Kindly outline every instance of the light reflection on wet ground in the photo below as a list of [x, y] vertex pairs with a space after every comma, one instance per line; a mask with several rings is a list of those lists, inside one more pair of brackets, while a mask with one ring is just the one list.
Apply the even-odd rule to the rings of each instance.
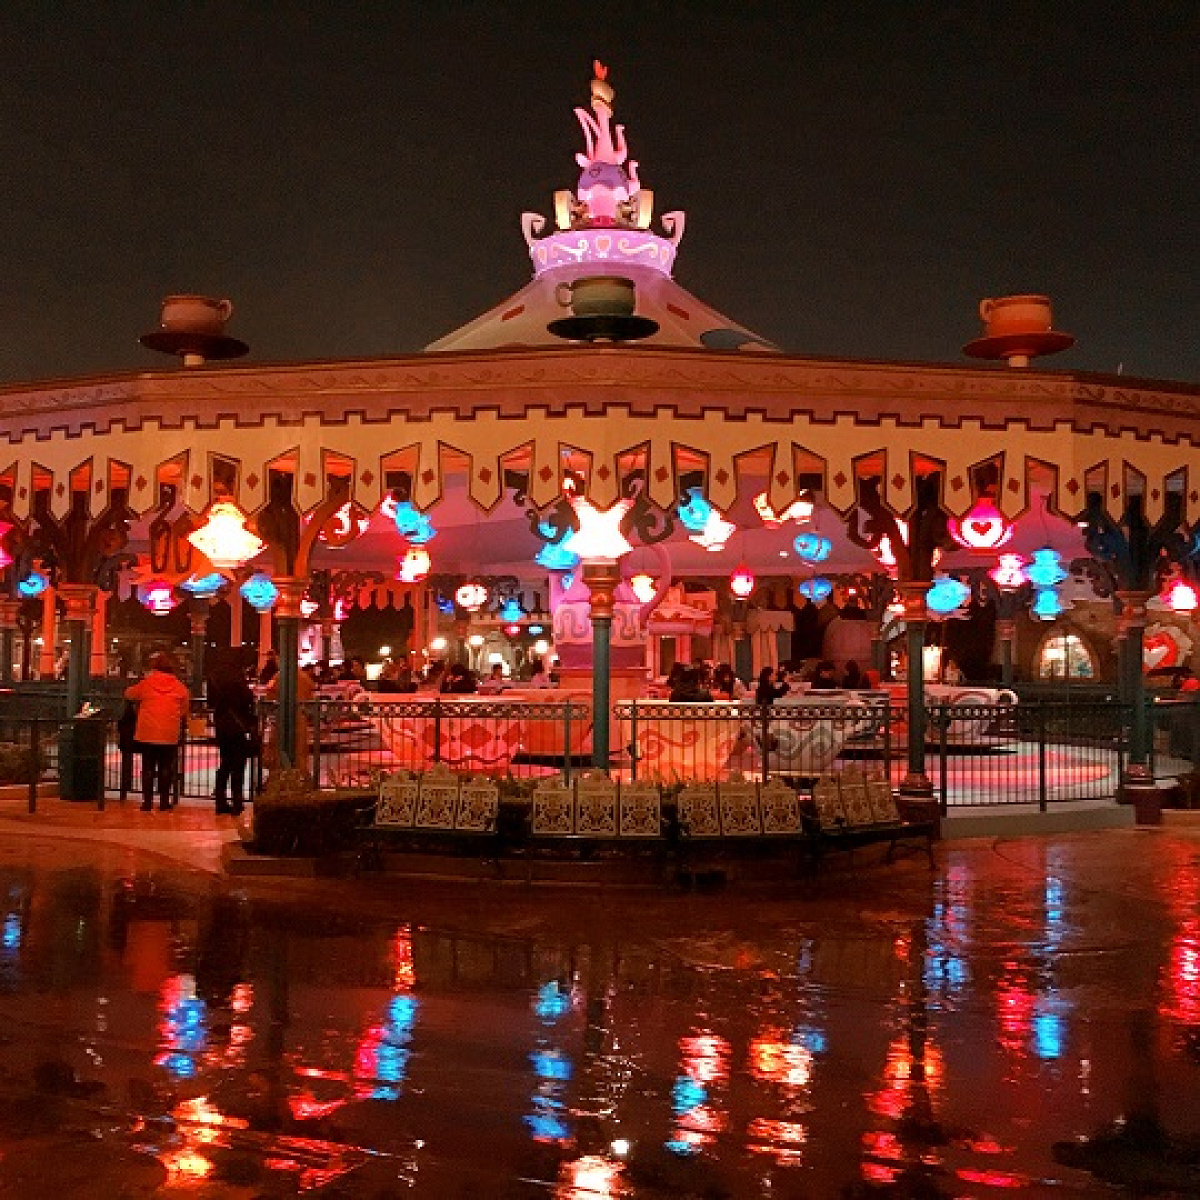
[[608, 894], [407, 884], [389, 879], [234, 885], [110, 847], [43, 840], [0, 840], [0, 1195], [399, 1196], [555, 1197], [935, 1197], [1200, 1194], [1200, 840], [1184, 831], [1122, 832], [943, 847], [935, 872], [918, 861], [835, 870], [786, 892]]

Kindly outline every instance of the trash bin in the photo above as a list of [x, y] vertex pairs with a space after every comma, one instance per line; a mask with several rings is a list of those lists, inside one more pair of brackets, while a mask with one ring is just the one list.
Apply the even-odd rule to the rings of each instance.
[[103, 716], [74, 717], [59, 729], [59, 765], [60, 797], [67, 800], [99, 803], [104, 797], [104, 771], [108, 726], [107, 718]]

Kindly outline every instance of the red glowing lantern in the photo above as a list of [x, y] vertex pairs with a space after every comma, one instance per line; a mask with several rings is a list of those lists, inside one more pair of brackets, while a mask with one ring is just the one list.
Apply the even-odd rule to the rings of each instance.
[[743, 564], [734, 571], [730, 578], [730, 589], [733, 595], [740, 599], [747, 599], [752, 593], [755, 586], [755, 578], [749, 568]]
[[948, 522], [948, 528], [951, 536], [958, 544], [971, 551], [984, 553], [993, 551], [1010, 542], [1014, 531], [1012, 526], [988, 496], [979, 498], [961, 520], [951, 517]]

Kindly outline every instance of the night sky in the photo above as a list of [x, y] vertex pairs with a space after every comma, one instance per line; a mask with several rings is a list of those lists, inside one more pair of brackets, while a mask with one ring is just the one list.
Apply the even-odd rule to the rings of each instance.
[[961, 362], [961, 344], [979, 335], [978, 299], [1021, 290], [1052, 295], [1057, 325], [1080, 340], [1047, 366], [1200, 382], [1200, 3], [949, 2], [613, 3], [221, 3], [7, 0], [0, 13], [0, 383], [94, 372], [169, 368], [136, 340], [156, 325], [162, 295], [195, 291], [231, 296], [237, 309], [228, 331], [252, 344], [251, 362], [376, 356], [415, 351], [518, 290], [531, 273], [518, 219], [526, 208], [552, 216], [552, 191], [575, 184], [582, 137], [571, 108], [586, 103], [593, 56], [609, 63], [617, 111], [659, 213], [681, 207], [689, 216], [675, 278], [729, 316], [798, 355]]

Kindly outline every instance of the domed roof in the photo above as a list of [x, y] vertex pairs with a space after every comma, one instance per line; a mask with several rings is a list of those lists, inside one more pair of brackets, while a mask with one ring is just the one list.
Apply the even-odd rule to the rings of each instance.
[[613, 92], [603, 65], [596, 62], [589, 111], [576, 107], [587, 150], [575, 156], [582, 171], [575, 191], [563, 190], [555, 194], [555, 230], [543, 236], [548, 223], [540, 214], [525, 212], [521, 223], [534, 269], [534, 280], [499, 305], [425, 348], [433, 352], [561, 345], [563, 340], [547, 327], [570, 313], [569, 298], [562, 286], [584, 276], [613, 275], [631, 279], [635, 288], [635, 315], [655, 322], [658, 330], [641, 339], [647, 344], [705, 349], [779, 352], [776, 346], [701, 301], [673, 280], [670, 273], [685, 226], [685, 214], [678, 211], [662, 214], [662, 234], [652, 231], [653, 193], [640, 184], [637, 161], [629, 159], [623, 126], [611, 124]]

